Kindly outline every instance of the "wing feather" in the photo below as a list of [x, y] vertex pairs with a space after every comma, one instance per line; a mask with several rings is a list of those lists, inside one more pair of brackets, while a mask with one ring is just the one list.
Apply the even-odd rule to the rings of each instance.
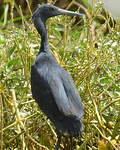
[[73, 82], [71, 78], [68, 73], [64, 70], [62, 70], [62, 73], [64, 73], [64, 76], [61, 75], [63, 74], [61, 74], [57, 76], [53, 79], [50, 82], [50, 88], [53, 95], [55, 101], [57, 105], [59, 110], [67, 116], [76, 116], [80, 118], [83, 116], [84, 112], [83, 106], [81, 100], [81, 99]]

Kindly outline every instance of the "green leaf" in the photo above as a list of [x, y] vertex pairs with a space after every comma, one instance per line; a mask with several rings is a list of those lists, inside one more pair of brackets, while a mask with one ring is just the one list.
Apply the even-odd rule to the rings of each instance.
[[13, 47], [9, 49], [8, 53], [8, 57], [10, 57], [13, 53], [15, 51], [16, 45], [15, 43]]
[[20, 60], [16, 58], [14, 59], [13, 59], [8, 63], [8, 67], [15, 66], [13, 65], [18, 65]]

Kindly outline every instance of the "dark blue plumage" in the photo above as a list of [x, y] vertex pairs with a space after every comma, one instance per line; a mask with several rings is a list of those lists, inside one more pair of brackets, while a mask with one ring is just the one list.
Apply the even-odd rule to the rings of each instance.
[[36, 59], [31, 68], [31, 88], [33, 97], [36, 101], [41, 109], [54, 124], [56, 128], [58, 137], [58, 142], [56, 148], [56, 150], [58, 150], [60, 143], [61, 139], [61, 135], [67, 135], [70, 137], [76, 137], [80, 135], [82, 130], [82, 117], [84, 113], [83, 104], [82, 106], [81, 99], [70, 76], [57, 62], [51, 54], [49, 47], [47, 35], [46, 24], [46, 20], [50, 17], [63, 14], [81, 16], [81, 14], [73, 12], [60, 9], [52, 5], [43, 4], [34, 13], [32, 17], [33, 22], [36, 28], [41, 36], [41, 45], [39, 53], [36, 58]]

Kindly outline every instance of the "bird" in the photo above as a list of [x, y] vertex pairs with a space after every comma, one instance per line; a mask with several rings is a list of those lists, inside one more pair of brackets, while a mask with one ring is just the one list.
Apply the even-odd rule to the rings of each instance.
[[57, 150], [60, 148], [61, 138], [62, 136], [66, 136], [70, 138], [71, 144], [71, 150], [73, 146], [73, 137], [77, 137], [80, 136], [83, 128], [83, 123], [82, 119], [84, 114], [84, 108], [79, 94], [75, 86], [71, 77], [68, 72], [61, 67], [56, 60], [52, 55], [49, 46], [46, 24], [47, 19], [54, 16], [63, 15], [67, 15], [78, 16], [83, 17], [83, 14], [82, 14], [75, 12], [62, 9], [50, 4], [43, 4], [38, 8], [36, 9], [32, 16], [32, 21], [34, 25], [41, 37], [41, 45], [37, 56], [35, 60], [31, 66], [31, 88], [32, 96], [35, 100], [39, 106], [40, 108], [47, 117], [54, 125], [56, 129], [57, 138], [58, 138], [55, 148], [55, 150]]

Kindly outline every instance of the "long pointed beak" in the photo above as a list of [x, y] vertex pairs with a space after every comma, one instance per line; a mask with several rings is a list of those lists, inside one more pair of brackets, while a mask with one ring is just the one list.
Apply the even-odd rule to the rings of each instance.
[[59, 8], [58, 11], [60, 14], [61, 15], [69, 15], [82, 17], [85, 15], [83, 14], [71, 11], [64, 10]]

